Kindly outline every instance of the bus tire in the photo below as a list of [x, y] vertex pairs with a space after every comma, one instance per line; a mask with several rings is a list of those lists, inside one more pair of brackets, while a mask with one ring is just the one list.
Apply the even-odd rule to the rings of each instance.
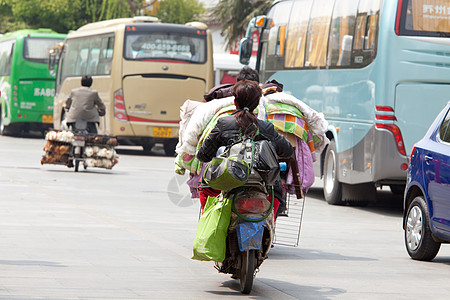
[[175, 156], [176, 152], [175, 151], [177, 143], [177, 140], [170, 140], [166, 142], [164, 142], [164, 151], [167, 156]]
[[5, 126], [2, 121], [0, 116], [0, 134], [4, 136], [13, 136], [17, 133], [13, 126], [14, 125]]
[[333, 139], [328, 146], [326, 152], [324, 162], [323, 189], [324, 197], [328, 204], [333, 205], [339, 205], [343, 204], [342, 199], [342, 183], [338, 181], [336, 174], [337, 174], [337, 158], [336, 147]]
[[142, 145], [143, 149], [143, 150], [145, 153], [149, 153], [151, 152], [154, 145], [155, 144], [149, 143], [144, 144]]

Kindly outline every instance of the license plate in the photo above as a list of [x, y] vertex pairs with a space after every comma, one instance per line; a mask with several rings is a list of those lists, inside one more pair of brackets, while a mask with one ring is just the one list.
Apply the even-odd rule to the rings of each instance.
[[73, 146], [77, 146], [84, 147], [85, 143], [85, 141], [83, 140], [74, 140], [73, 142]]
[[42, 115], [42, 123], [53, 123], [53, 115]]
[[160, 127], [154, 127], [153, 130], [153, 136], [156, 137], [172, 137], [172, 128]]

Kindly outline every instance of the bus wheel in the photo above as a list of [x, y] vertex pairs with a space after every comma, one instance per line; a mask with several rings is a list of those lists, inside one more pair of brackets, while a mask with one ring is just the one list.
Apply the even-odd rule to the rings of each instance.
[[0, 119], [0, 134], [4, 136], [12, 136], [16, 134], [16, 130], [14, 129], [13, 125], [5, 126], [2, 121], [1, 116]]
[[336, 148], [334, 140], [332, 140], [327, 148], [325, 156], [324, 165], [324, 174], [323, 187], [324, 197], [328, 204], [332, 205], [336, 205], [343, 204], [342, 199], [342, 183], [339, 182], [336, 175], [337, 169], [337, 159]]
[[176, 153], [175, 150], [178, 140], [171, 140], [164, 143], [164, 150], [166, 155], [169, 156], [175, 156]]
[[149, 143], [148, 144], [144, 144], [142, 145], [143, 149], [144, 152], [149, 153], [150, 153], [154, 145], [155, 144]]

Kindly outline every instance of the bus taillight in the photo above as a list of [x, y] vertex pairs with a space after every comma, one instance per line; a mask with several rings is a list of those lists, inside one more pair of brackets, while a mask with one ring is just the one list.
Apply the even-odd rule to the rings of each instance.
[[401, 154], [406, 156], [406, 153], [402, 136], [401, 132], [398, 126], [393, 124], [390, 124], [376, 123], [376, 126], [377, 128], [386, 129], [392, 132], [395, 138], [397, 147], [399, 151]]
[[[392, 132], [395, 138], [398, 150], [401, 154], [406, 156], [406, 153], [402, 136], [401, 132], [398, 126], [394, 124], [387, 124], [383, 122], [379, 122], [381, 123], [376, 123], [376, 127], [379, 128], [386, 129]], [[383, 121], [397, 121], [394, 109], [390, 106], [376, 106], [376, 120]]]
[[122, 89], [120, 89], [114, 92], [114, 119], [120, 121], [124, 122], [128, 121], [128, 118], [124, 102], [123, 93]]

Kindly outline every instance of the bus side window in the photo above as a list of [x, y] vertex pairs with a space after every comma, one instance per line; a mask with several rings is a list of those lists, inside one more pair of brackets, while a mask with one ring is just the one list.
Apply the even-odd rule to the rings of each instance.
[[81, 49], [77, 58], [75, 70], [75, 75], [81, 76], [82, 75], [86, 75], [87, 61], [88, 60], [89, 48], [85, 46]]
[[98, 64], [97, 69], [97, 75], [107, 75], [111, 74], [111, 70], [113, 54], [114, 42], [114, 36], [104, 36], [106, 37], [102, 37], [100, 55]]
[[310, 22], [308, 28], [306, 47], [305, 67], [322, 67], [326, 66], [327, 50], [328, 39], [332, 12], [334, 4], [334, 0], [324, 0], [320, 1], [315, 1], [312, 8]]
[[88, 58], [87, 63], [86, 75], [97, 75], [97, 68], [99, 60], [101, 43], [101, 38], [99, 37], [93, 37], [95, 38], [91, 38], [89, 45], [89, 54]]
[[280, 2], [274, 5], [267, 15], [267, 23], [265, 31], [264, 29], [263, 39], [267, 39], [267, 46], [263, 49], [267, 49], [267, 55], [265, 63], [268, 69], [278, 69], [283, 68], [284, 64], [285, 43], [286, 37], [286, 26], [288, 22], [289, 13], [292, 6], [292, 1], [283, 1], [285, 2]]
[[376, 48], [379, 22], [380, 4], [380, 0], [361, 0], [359, 4], [358, 13], [356, 21], [355, 36], [353, 40], [353, 59], [352, 64], [356, 67], [363, 67], [368, 65], [375, 59], [376, 53]]
[[359, 14], [357, 18], [356, 26], [356, 30], [354, 42], [353, 46], [354, 50], [362, 50], [364, 45], [364, 41], [366, 34], [366, 24], [367, 18], [366, 14]]
[[10, 41], [5, 41], [0, 43], [0, 75], [4, 76], [6, 75], [10, 75], [11, 69], [11, 64], [12, 56], [14, 49], [14, 41], [12, 40], [8, 40]]
[[306, 37], [312, 4], [312, 0], [308, 0], [306, 1], [298, 1], [294, 2], [291, 12], [288, 26], [287, 41], [286, 45], [285, 68], [298, 68], [304, 66], [305, 51]]
[[353, 41], [353, 37], [355, 29], [355, 24], [358, 0], [351, 0], [349, 1], [336, 1], [334, 9], [329, 38], [329, 47], [328, 52], [327, 65], [333, 67], [337, 66], [340, 67], [346, 67], [350, 66]]

